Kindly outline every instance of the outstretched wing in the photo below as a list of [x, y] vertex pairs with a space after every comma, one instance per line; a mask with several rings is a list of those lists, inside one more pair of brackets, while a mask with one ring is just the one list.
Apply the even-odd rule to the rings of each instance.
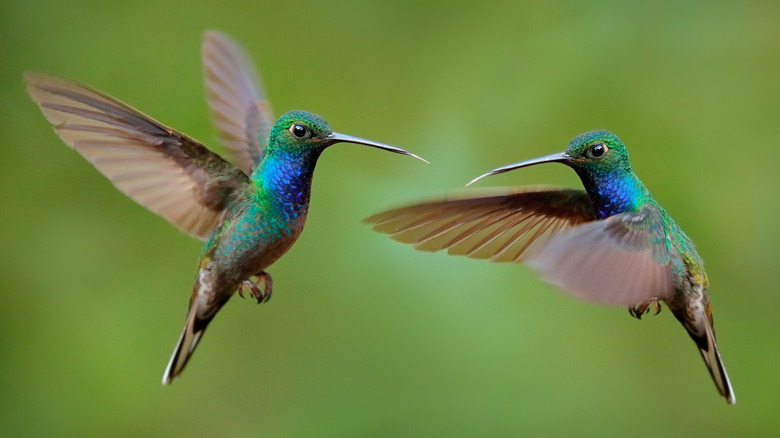
[[196, 141], [179, 132], [165, 126], [119, 101], [86, 86], [66, 79], [41, 73], [27, 72], [25, 76], [28, 92], [65, 143], [75, 149], [89, 161], [121, 191], [140, 204], [171, 222], [180, 229], [202, 240], [206, 239], [223, 218], [226, 204], [232, 196], [242, 192], [250, 181], [241, 171]]
[[205, 69], [207, 99], [210, 105], [213, 121], [218, 131], [219, 139], [229, 152], [230, 158], [245, 174], [250, 175], [255, 167], [260, 163], [267, 147], [271, 128], [275, 120], [258, 75], [246, 53], [239, 44], [224, 34], [214, 31], [207, 31], [204, 35], [202, 53]]
[[671, 297], [673, 289], [670, 259], [661, 216], [656, 209], [645, 207], [638, 212], [618, 214], [603, 220], [590, 222], [557, 235], [531, 257], [528, 263], [539, 272], [548, 282], [581, 299], [612, 305], [634, 305], [648, 301]]
[[390, 235], [393, 239], [414, 245], [418, 250], [433, 251], [448, 249], [449, 254], [492, 260], [498, 262], [523, 262], [551, 236], [575, 226], [593, 220], [589, 199], [584, 191], [548, 188], [527, 188], [506, 193], [487, 196], [474, 196], [419, 204], [379, 213], [364, 220], [376, 230]]
[[636, 213], [623, 213], [604, 220], [593, 221], [589, 198], [584, 191], [546, 188], [528, 188], [510, 193], [424, 203], [380, 213], [364, 220], [378, 231], [389, 234], [393, 239], [414, 245], [417, 249], [428, 251], [448, 250], [448, 254], [490, 259], [497, 262], [527, 262], [549, 282], [572, 295], [588, 301], [614, 305], [635, 305], [649, 300], [669, 297], [673, 290], [670, 259], [661, 216], [658, 211], [648, 207]]

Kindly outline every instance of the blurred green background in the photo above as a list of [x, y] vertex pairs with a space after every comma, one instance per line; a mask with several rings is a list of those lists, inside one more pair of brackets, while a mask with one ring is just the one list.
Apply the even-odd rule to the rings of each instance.
[[[7, 436], [455, 437], [496, 436], [777, 436], [780, 432], [780, 329], [776, 281], [780, 119], [780, 5], [777, 1], [551, 2], [485, 1], [459, 6], [447, 1], [227, 2], [74, 0], [66, 2], [28, 0], [0, 2], [0, 124], [3, 158], [0, 162], [0, 332], [0, 434]], [[295, 247], [269, 270], [275, 281], [274, 299], [264, 306], [235, 298], [220, 312], [183, 377], [168, 388], [158, 383], [184, 320], [200, 244], [127, 199], [75, 152], [64, 146], [24, 91], [21, 72], [34, 69], [66, 76], [104, 91], [217, 149], [204, 100], [200, 48], [202, 31], [214, 28], [230, 34], [244, 45], [256, 61], [277, 114], [300, 107], [323, 115], [335, 130], [404, 147], [429, 159], [433, 165], [350, 145], [331, 148], [319, 162], [307, 229]], [[709, 271], [718, 340], [739, 401], [733, 408], [720, 399], [692, 342], [667, 310], [638, 322], [623, 309], [586, 304], [554, 291], [526, 267], [420, 253], [372, 231], [361, 219], [379, 210], [460, 191], [467, 180], [498, 165], [561, 151], [577, 133], [610, 128], [628, 144], [635, 171], [696, 243]], [[579, 185], [572, 170], [551, 164], [493, 178], [479, 186], [535, 184]]]

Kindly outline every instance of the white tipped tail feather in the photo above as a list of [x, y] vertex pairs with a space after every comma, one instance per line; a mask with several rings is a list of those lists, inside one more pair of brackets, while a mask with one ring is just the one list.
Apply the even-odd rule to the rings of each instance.
[[178, 377], [183, 370], [189, 359], [192, 355], [201, 337], [205, 330], [206, 324], [198, 324], [202, 327], [196, 330], [196, 322], [198, 306], [193, 304], [190, 309], [185, 325], [163, 376], [162, 383], [165, 385], [170, 384], [174, 378]]
[[718, 390], [722, 396], [726, 399], [729, 404], [736, 404], [736, 398], [726, 371], [720, 356], [718, 348], [715, 339], [714, 332], [709, 324], [705, 324], [706, 330], [706, 349], [699, 347], [700, 353], [708, 368]]

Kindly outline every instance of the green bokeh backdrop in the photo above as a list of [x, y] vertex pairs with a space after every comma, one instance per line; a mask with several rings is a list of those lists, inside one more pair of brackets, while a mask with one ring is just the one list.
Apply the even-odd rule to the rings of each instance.
[[[776, 282], [780, 97], [780, 3], [771, 1], [717, 2], [483, 1], [460, 7], [446, 1], [243, 2], [28, 0], [0, 2], [0, 127], [3, 157], [0, 161], [0, 380], [0, 433], [4, 436], [458, 437], [493, 436], [777, 436], [780, 432], [780, 330]], [[275, 280], [274, 298], [265, 306], [234, 298], [219, 314], [182, 378], [166, 388], [158, 382], [184, 320], [199, 244], [120, 194], [78, 154], [63, 145], [23, 90], [22, 71], [32, 69], [64, 75], [102, 90], [214, 147], [203, 91], [199, 49], [202, 32], [213, 27], [236, 37], [256, 59], [277, 114], [300, 107], [323, 115], [336, 130], [408, 148], [432, 161], [430, 166], [402, 157], [347, 145], [329, 149], [319, 162], [307, 229], [296, 246], [270, 270]], [[576, 133], [601, 128], [613, 130], [627, 142], [637, 174], [696, 242], [708, 269], [720, 346], [739, 400], [732, 408], [719, 398], [693, 344], [668, 311], [637, 322], [623, 309], [590, 305], [559, 294], [527, 268], [417, 252], [361, 225], [359, 220], [378, 210], [458, 191], [471, 178], [495, 166], [562, 150]], [[563, 166], [548, 165], [493, 178], [479, 185], [578, 184], [574, 174]]]

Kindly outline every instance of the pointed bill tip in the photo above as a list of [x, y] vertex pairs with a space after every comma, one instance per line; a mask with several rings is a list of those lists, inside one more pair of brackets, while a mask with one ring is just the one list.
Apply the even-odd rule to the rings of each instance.
[[564, 163], [572, 159], [567, 153], [558, 153], [507, 165], [494, 169], [475, 178], [466, 184], [467, 187], [480, 180], [486, 177], [506, 172], [520, 168], [550, 162], [562, 162]]
[[325, 139], [331, 144], [342, 142], [363, 145], [376, 148], [403, 155], [407, 155], [429, 164], [431, 164], [423, 158], [406, 150], [389, 145], [361, 138], [334, 132]]
[[405, 155], [408, 155], [421, 161], [427, 164], [430, 164], [430, 162], [423, 158], [417, 155], [407, 151], [405, 151]]
[[471, 185], [484, 178], [488, 176], [494, 175], [497, 172], [493, 171], [490, 171], [475, 178], [468, 182], [465, 186], [465, 187], [469, 187]]

